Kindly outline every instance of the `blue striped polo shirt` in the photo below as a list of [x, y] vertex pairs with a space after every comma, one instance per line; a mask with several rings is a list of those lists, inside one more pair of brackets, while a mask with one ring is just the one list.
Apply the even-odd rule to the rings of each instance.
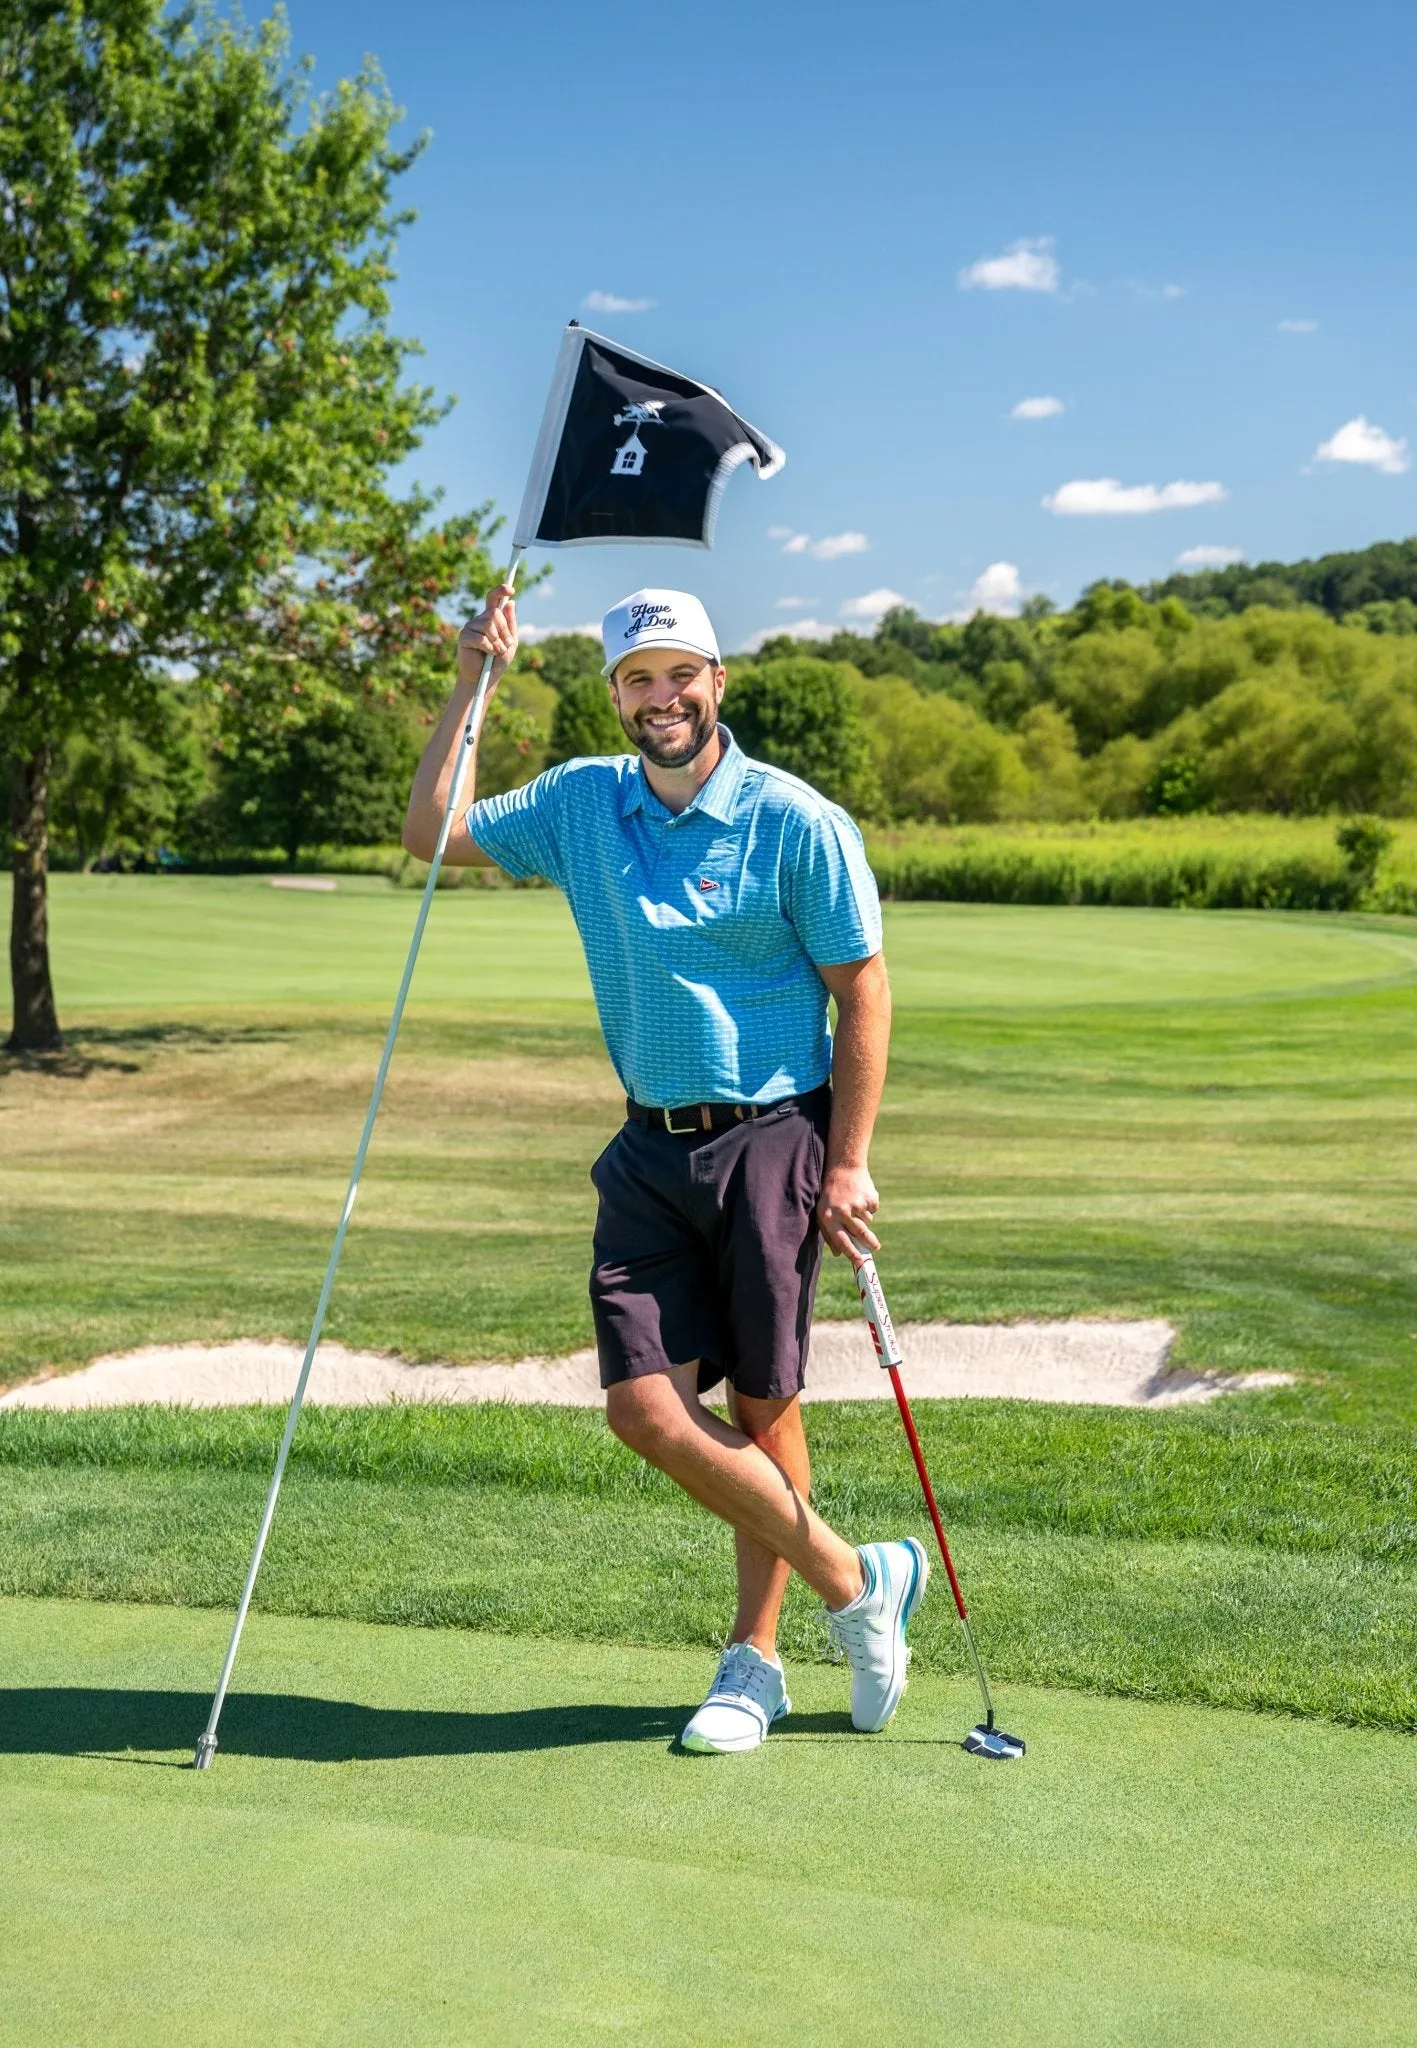
[[609, 1055], [628, 1094], [651, 1107], [704, 1101], [765, 1103], [817, 1087], [829, 1076], [831, 1057], [828, 994], [816, 966], [861, 961], [882, 947], [881, 910], [860, 834], [847, 813], [792, 774], [745, 756], [721, 724], [725, 753], [691, 804], [676, 816], [655, 797], [637, 756], [577, 758], [553, 767], [524, 787], [473, 803], [466, 826], [481, 849], [515, 878], [542, 876], [564, 891], [579, 931]]

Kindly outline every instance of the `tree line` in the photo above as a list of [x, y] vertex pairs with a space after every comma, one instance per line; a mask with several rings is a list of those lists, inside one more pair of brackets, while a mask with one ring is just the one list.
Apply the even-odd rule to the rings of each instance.
[[[447, 403], [409, 376], [418, 346], [389, 328], [399, 180], [419, 151], [393, 141], [398, 114], [373, 63], [321, 95], [290, 56], [282, 16], [260, 23], [161, 0], [13, 0], [0, 13], [0, 757], [10, 786], [12, 1051], [46, 1054], [61, 1044], [49, 967], [47, 879], [51, 856], [72, 863], [203, 861], [394, 838], [416, 754], [448, 686], [458, 623], [496, 576], [490, 506], [454, 511], [398, 478]], [[732, 662], [726, 714], [748, 749], [798, 772], [867, 819], [952, 821], [1238, 809], [1417, 811], [1417, 540], [1317, 562], [1224, 571], [1147, 591], [1099, 584], [1063, 613], [1036, 599], [1019, 616], [939, 625], [900, 609], [872, 634], [774, 642]], [[482, 749], [482, 788], [511, 787], [553, 760], [624, 745], [601, 679], [598, 643], [570, 634], [523, 651], [494, 708]]]
[[[888, 614], [871, 637], [843, 632], [822, 643], [772, 639], [754, 656], [730, 656], [724, 715], [747, 750], [799, 774], [868, 821], [957, 823], [1160, 816], [1202, 812], [1417, 814], [1417, 633], [1330, 619], [1317, 609], [1256, 607], [1217, 619], [1116, 583], [1095, 585], [1069, 610], [937, 625], [903, 609]], [[413, 767], [447, 683], [445, 646], [435, 635], [423, 672], [392, 691], [315, 698], [296, 715], [253, 717], [242, 687], [168, 678], [141, 717], [71, 736], [56, 769], [53, 819], [57, 857], [79, 865], [165, 856], [195, 862], [276, 850], [292, 861], [317, 846], [374, 844], [396, 839]], [[626, 746], [602, 679], [599, 641], [569, 633], [524, 649], [498, 696], [482, 749], [480, 787], [488, 793], [520, 784], [556, 761]]]

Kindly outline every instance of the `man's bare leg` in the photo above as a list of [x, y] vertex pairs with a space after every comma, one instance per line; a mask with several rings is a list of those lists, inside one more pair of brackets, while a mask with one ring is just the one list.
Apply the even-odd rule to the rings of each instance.
[[810, 1507], [783, 1466], [748, 1437], [705, 1409], [697, 1398], [697, 1363], [615, 1384], [607, 1393], [607, 1421], [616, 1435], [734, 1529], [796, 1570], [832, 1610], [850, 1604], [863, 1590], [864, 1576], [856, 1551], [833, 1532]]
[[[775, 1656], [779, 1617], [791, 1570], [786, 1561], [740, 1530], [735, 1530], [738, 1600], [730, 1641], [750, 1643], [765, 1656]], [[784, 1400], [746, 1396], [729, 1387], [727, 1395], [730, 1421], [781, 1468], [804, 1501], [810, 1494], [810, 1459], [797, 1396]]]

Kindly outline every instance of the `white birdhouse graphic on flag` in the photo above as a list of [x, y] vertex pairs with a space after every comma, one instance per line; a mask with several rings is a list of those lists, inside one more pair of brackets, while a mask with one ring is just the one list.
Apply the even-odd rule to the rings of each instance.
[[632, 430], [629, 437], [615, 452], [610, 474], [617, 476], [638, 476], [643, 469], [647, 451], [639, 436], [640, 426], [664, 424], [657, 418], [665, 401], [649, 401], [644, 403], [633, 403], [614, 415], [614, 424], [618, 426], [629, 425]]

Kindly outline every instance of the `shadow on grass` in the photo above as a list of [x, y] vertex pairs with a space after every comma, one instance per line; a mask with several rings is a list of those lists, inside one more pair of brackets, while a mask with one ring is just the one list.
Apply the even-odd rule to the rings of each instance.
[[59, 1080], [82, 1080], [99, 1071], [130, 1073], [141, 1071], [141, 1061], [133, 1056], [156, 1049], [193, 1050], [221, 1050], [233, 1045], [283, 1042], [295, 1037], [297, 1026], [280, 1024], [256, 1023], [206, 1026], [200, 1023], [159, 1021], [125, 1026], [79, 1026], [66, 1031], [62, 1049], [46, 1053], [12, 1052], [0, 1046], [0, 1077], [7, 1071], [39, 1073]]
[[[676, 1737], [693, 1707], [578, 1704], [493, 1712], [458, 1712], [373, 1707], [353, 1702], [297, 1695], [232, 1693], [227, 1700], [220, 1727], [220, 1753], [264, 1758], [333, 1763], [447, 1755], [480, 1755], [571, 1748], [598, 1743], [669, 1742]], [[210, 1694], [94, 1688], [0, 1688], [0, 1754], [84, 1755], [193, 1749], [210, 1710]]]

